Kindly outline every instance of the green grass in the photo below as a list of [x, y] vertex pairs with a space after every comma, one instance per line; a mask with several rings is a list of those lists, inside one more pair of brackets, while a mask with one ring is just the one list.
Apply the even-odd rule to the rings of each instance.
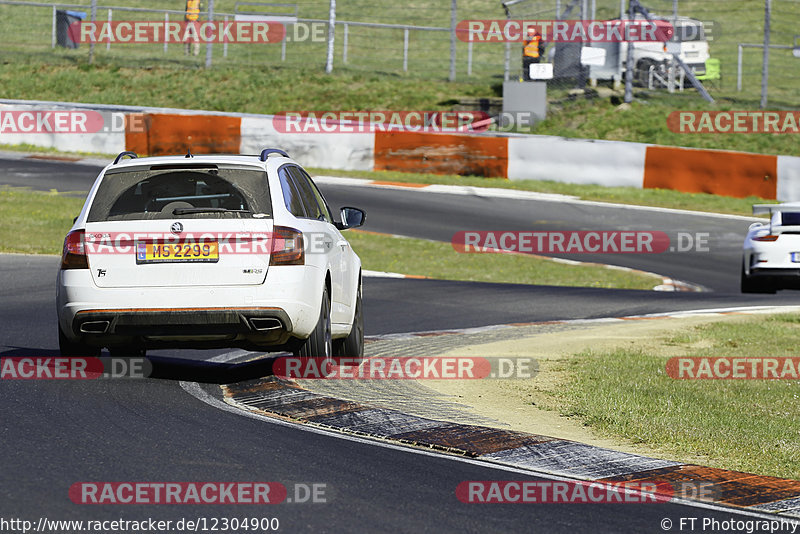
[[[336, 24], [336, 40], [335, 69], [377, 73], [394, 78], [433, 79], [446, 80], [449, 74], [450, 32], [413, 30], [409, 31], [408, 70], [403, 70], [403, 29], [380, 29], [351, 25], [348, 29], [347, 63], [343, 55], [344, 26]], [[257, 69], [278, 65], [302, 72], [323, 71], [326, 58], [325, 27], [322, 39], [316, 42], [295, 39], [293, 29], [289, 26], [285, 60], [282, 56], [281, 44], [228, 44], [226, 58], [221, 44], [214, 44], [213, 65]], [[64, 59], [78, 63], [87, 63], [89, 44], [81, 44], [78, 50], [50, 49], [51, 37], [52, 11], [45, 7], [0, 6], [0, 33], [6, 37], [0, 47], [14, 54], [46, 54], [53, 59]], [[421, 2], [401, 5], [363, 0], [353, 0], [337, 6], [337, 21], [374, 21], [386, 23], [442, 27], [450, 27], [450, 3], [429, 4]], [[170, 43], [165, 53], [161, 43], [145, 44], [126, 44], [112, 43], [107, 50], [105, 42], [95, 45], [95, 61], [99, 63], [115, 62], [154, 67], [166, 64], [187, 68], [197, 68], [205, 63], [205, 46], [201, 45], [200, 56], [185, 56], [182, 43]], [[483, 80], [503, 75], [503, 44], [475, 46], [473, 50], [473, 76], [467, 76], [467, 43], [456, 41], [458, 78]], [[462, 0], [459, 13], [481, 18], [502, 16], [501, 6], [477, 0]], [[298, 2], [298, 17], [327, 21], [329, 5], [327, 1]], [[113, 0], [102, 4], [151, 9], [181, 9], [184, 4], [165, 5], [159, 2], [134, 0]], [[164, 14], [153, 12], [129, 12], [117, 10], [112, 13], [113, 20], [164, 20]], [[215, 1], [216, 20], [234, 12], [236, 1]], [[97, 17], [97, 21], [107, 21], [108, 10], [100, 8]], [[169, 14], [171, 21], [182, 20], [182, 14]], [[78, 10], [88, 12], [88, 1], [78, 0], [87, 7]], [[277, 11], [263, 6], [250, 9]]]
[[[408, 72], [403, 71], [403, 31], [396, 29], [379, 29], [350, 26], [348, 36], [348, 61], [345, 65], [343, 54], [344, 28], [337, 24], [334, 68], [376, 73], [399, 80], [414, 79], [445, 80], [449, 69], [450, 36], [448, 32], [410, 31]], [[712, 23], [710, 53], [722, 61], [722, 89], [715, 89], [715, 95], [755, 101], [760, 93], [761, 50], [744, 49], [743, 92], [736, 92], [737, 42], [759, 43], [763, 41], [763, 1], [681, 0], [679, 14]], [[76, 51], [50, 50], [51, 8], [29, 6], [0, 6], [0, 34], [4, 35], [2, 47], [9, 55], [21, 53], [40, 53], [53, 60], [64, 58], [78, 63], [88, 59], [87, 45]], [[450, 3], [413, 1], [400, 4], [383, 0], [351, 0], [337, 4], [336, 21], [356, 21], [446, 27], [450, 25]], [[324, 42], [289, 42], [285, 61], [281, 60], [281, 47], [277, 45], [230, 44], [227, 58], [223, 58], [220, 44], [215, 47], [214, 65], [225, 65], [269, 67], [279, 64], [308, 72], [323, 69], [326, 54]], [[112, 61], [154, 68], [165, 63], [194, 69], [205, 58], [184, 57], [182, 45], [171, 44], [165, 54], [161, 44], [137, 45], [112, 45], [109, 50], [102, 43], [94, 49], [97, 62]], [[499, 43], [478, 43], [473, 46], [473, 75], [467, 75], [467, 43], [456, 40], [458, 79], [482, 84], [500, 81], [503, 73], [505, 46]], [[797, 63], [790, 50], [773, 50], [771, 54], [770, 97], [773, 102], [792, 107], [797, 105], [798, 89], [794, 79]], [[791, 45], [796, 31], [792, 23], [800, 13], [800, 4], [787, 0], [778, 0], [773, 7], [772, 35], [774, 44]], [[502, 19], [506, 16], [500, 3], [481, 0], [458, 0], [457, 19]], [[514, 6], [512, 17], [551, 19], [555, 16], [553, 1], [540, 1]], [[302, 18], [327, 20], [329, 3], [322, 0], [308, 0], [297, 3], [297, 15]], [[151, 9], [182, 9], [183, 3], [169, 5], [151, 0], [112, 0], [102, 4]], [[152, 12], [128, 12], [115, 10], [113, 20], [163, 20], [163, 14]], [[619, 14], [618, 0], [597, 0], [597, 18], [616, 18]], [[670, 0], [651, 0], [646, 4], [653, 13], [667, 16], [673, 11]], [[511, 46], [512, 78], [517, 77], [520, 66], [520, 45]], [[234, 13], [236, 1], [219, 0], [215, 2], [215, 13]], [[76, 0], [80, 10], [88, 12], [89, 0]], [[107, 21], [108, 10], [98, 9], [97, 20]], [[181, 13], [170, 14], [170, 20], [181, 20]], [[275, 12], [276, 8], [255, 8]]]
[[370, 234], [363, 232], [354, 231], [347, 234], [348, 239], [361, 258], [364, 269], [393, 272], [442, 279], [489, 282], [630, 289], [651, 289], [662, 282], [660, 277], [610, 269], [595, 265], [567, 265], [532, 256], [512, 254], [465, 254], [456, 252], [450, 244], [419, 239]]
[[60, 254], [64, 237], [72, 225], [72, 220], [80, 211], [84, 202], [83, 198], [67, 196], [52, 192], [36, 192], [15, 188], [1, 187], [0, 192], [0, 252], [11, 252], [45, 254]]
[[[668, 451], [679, 458], [690, 456], [707, 457], [711, 466], [775, 476], [800, 479], [800, 421], [797, 417], [797, 407], [800, 396], [800, 382], [793, 380], [674, 380], [664, 373], [668, 355], [656, 355], [634, 348], [601, 353], [586, 352], [568, 360], [567, 371], [572, 379], [562, 393], [554, 393], [564, 415], [578, 418], [604, 435], [619, 437], [634, 443]], [[797, 355], [796, 340], [800, 330], [800, 315], [777, 315], [766, 318], [751, 318], [735, 323], [717, 323], [696, 327], [663, 341], [668, 348], [684, 352], [686, 356], [717, 357], [788, 357]]]
[[[280, 60], [280, 45], [230, 45], [228, 58], [222, 59], [218, 45], [212, 69], [202, 68], [203, 58], [185, 57], [181, 46], [171, 44], [166, 55], [161, 45], [96, 46], [95, 65], [87, 65], [87, 46], [77, 50], [49, 49], [51, 13], [47, 8], [0, 6], [0, 31], [4, 36], [4, 56], [0, 63], [0, 98], [35, 99], [190, 108], [234, 112], [271, 113], [290, 110], [440, 110], [451, 109], [459, 99], [501, 96], [503, 46], [474, 45], [475, 68], [473, 76], [465, 76], [466, 43], [458, 42], [458, 82], [447, 83], [449, 40], [447, 33], [411, 35], [410, 72], [402, 72], [402, 31], [383, 33], [350, 27], [348, 61], [345, 66], [338, 48], [332, 76], [323, 72], [324, 43], [289, 43], [286, 62]], [[751, 134], [678, 134], [668, 131], [665, 118], [673, 110], [757, 109], [759, 103], [760, 51], [745, 50], [744, 92], [735, 91], [736, 43], [744, 41], [759, 43], [764, 6], [756, 2], [691, 1], [681, 2], [680, 13], [714, 23], [710, 54], [723, 60], [723, 88], [712, 90], [718, 104], [706, 104], [693, 89], [673, 96], [663, 91], [637, 91], [638, 101], [628, 111], [619, 111], [610, 99], [567, 99], [564, 85], [552, 84], [550, 117], [531, 131], [536, 134], [605, 139], [800, 156], [800, 146], [791, 135]], [[336, 19], [448, 26], [449, 4], [371, 2], [357, 0], [339, 5]], [[773, 107], [796, 108], [800, 97], [794, 74], [800, 61], [786, 51], [774, 50], [771, 57], [770, 102]], [[795, 33], [786, 21], [800, 13], [800, 3], [780, 0], [775, 4], [774, 43], [788, 45]], [[503, 18], [501, 6], [476, 0], [459, 1], [458, 18]], [[327, 1], [298, 3], [300, 17], [327, 19]], [[597, 3], [599, 18], [616, 16], [618, 2], [601, 0]], [[164, 8], [163, 4], [145, 0], [116, 0], [112, 4], [133, 7]], [[114, 20], [155, 18], [156, 14], [115, 12]], [[653, 0], [648, 4], [655, 13], [671, 13], [671, 2]], [[216, 12], [233, 12], [234, 1], [216, 2]], [[343, 41], [342, 27], [337, 29], [337, 44]], [[104, 21], [108, 12], [100, 9], [97, 18]], [[513, 51], [512, 66], [519, 59]]]
[[[329, 76], [319, 69], [302, 70], [272, 63], [250, 70], [233, 65], [221, 65], [208, 70], [164, 61], [147, 68], [113, 59], [101, 59], [94, 65], [87, 65], [70, 58], [20, 52], [4, 60], [0, 68], [0, 98], [85, 102], [270, 114], [286, 111], [357, 110], [451, 110], [459, 99], [498, 96], [496, 82], [488, 79], [481, 83], [461, 82], [450, 83], [443, 79], [419, 80], [373, 72], [338, 70]], [[752, 101], [721, 101], [711, 106], [693, 93], [670, 96], [652, 93], [640, 95], [629, 110], [621, 111], [607, 98], [580, 98], [552, 103], [548, 118], [526, 132], [535, 134], [652, 143], [666, 145], [800, 156], [800, 146], [792, 134], [682, 134], [671, 132], [667, 126], [667, 116], [674, 110], [731, 110], [756, 107]]]
[[[640, 289], [651, 289], [662, 281], [657, 277], [608, 269], [593, 265], [579, 266], [565, 265], [534, 257], [505, 254], [459, 254], [448, 244], [408, 238], [399, 238], [354, 231], [348, 233], [348, 237], [357, 253], [361, 256], [364, 269], [395, 272], [443, 279], [535, 284]], [[60, 254], [64, 237], [72, 225], [72, 221], [82, 207], [84, 199], [51, 192], [30, 191], [20, 188], [1, 187], [0, 192], [0, 252], [10, 252], [44, 254]]]
[[482, 96], [485, 88], [477, 85], [433, 80], [425, 84], [398, 80], [375, 73], [339, 73], [329, 76], [320, 71], [306, 71], [278, 66], [264, 66], [257, 69], [245, 69], [235, 66], [223, 66], [208, 70], [164, 64], [149, 69], [110, 63], [100, 63], [90, 66], [42, 58], [29, 61], [6, 63], [0, 71], [0, 98], [47, 100], [197, 109], [268, 114], [282, 111], [342, 109], [346, 110], [407, 109], [436, 110], [449, 109], [445, 102], [457, 95], [468, 97]]
[[670, 95], [636, 91], [639, 96], [628, 110], [621, 110], [607, 98], [579, 99], [561, 102], [558, 112], [551, 112], [546, 120], [538, 124], [533, 133], [537, 134], [579, 138], [643, 142], [661, 145], [711, 149], [723, 149], [766, 154], [800, 156], [800, 147], [794, 134], [743, 134], [739, 133], [709, 134], [675, 133], [667, 127], [667, 118], [671, 112], [678, 110], [704, 110], [731, 111], [757, 108], [757, 102], [722, 100], [713, 105], [702, 101], [695, 93]]

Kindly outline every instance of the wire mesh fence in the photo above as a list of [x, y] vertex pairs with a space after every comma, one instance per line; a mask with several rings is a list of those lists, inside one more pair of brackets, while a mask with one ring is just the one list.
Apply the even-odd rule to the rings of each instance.
[[[789, 107], [800, 105], [800, 58], [796, 57], [800, 36], [795, 24], [800, 18], [800, 0], [733, 1], [729, 0], [641, 0], [651, 14], [682, 24], [698, 21], [702, 23], [705, 36], [701, 46], [688, 47], [684, 61], [693, 64], [691, 54], [698, 53], [697, 48], [706, 48], [708, 56], [720, 70], [707, 74], [703, 69], [698, 71], [704, 85], [714, 97], [738, 102], [747, 107], [757, 104], [761, 97], [765, 34], [765, 4], [771, 4], [768, 69], [768, 100], [772, 106]], [[624, 0], [508, 0], [509, 16], [513, 18], [546, 18], [607, 20], [627, 16], [628, 2]], [[637, 79], [637, 85], [660, 90], [667, 89], [657, 76], [655, 80]]]
[[[425, 78], [448, 78], [451, 66], [451, 5], [417, 7], [401, 11], [362, 3], [364, 10], [343, 4], [338, 8], [335, 22], [333, 68]], [[212, 65], [240, 65], [255, 66], [280, 65], [305, 69], [325, 68], [328, 45], [328, 1], [291, 4], [294, 12], [285, 26], [285, 39], [272, 43], [214, 43], [209, 47], [203, 42], [196, 57], [192, 46], [187, 47], [181, 43], [138, 43], [98, 42], [94, 47], [95, 60], [100, 61], [129, 61], [144, 66], [167, 62], [190, 66], [206, 62], [207, 54]], [[4, 53], [27, 53], [82, 58], [88, 54], [89, 43], [80, 43], [74, 51], [58, 47], [58, 12], [69, 11], [90, 21], [90, 2], [79, 0], [73, 4], [58, 4], [0, 1], [0, 33], [5, 37], [0, 45]], [[117, 0], [114, 5], [97, 5], [96, 20], [100, 22], [139, 21], [167, 22], [184, 20], [183, 2], [177, 1], [168, 10], [163, 2]], [[455, 77], [460, 81], [503, 75], [503, 50], [501, 46], [476, 46], [458, 40], [455, 44]], [[233, 22], [244, 15], [268, 17], [287, 4], [247, 2], [215, 2], [214, 21]], [[206, 5], [200, 20], [210, 20]], [[502, 10], [497, 4], [493, 16], [498, 17]]]
[[[453, 22], [470, 19], [585, 20], [609, 20], [626, 16], [627, 0], [512, 0], [487, 2], [479, 0], [395, 3], [384, 1], [340, 0], [336, 6], [331, 61], [328, 57], [330, 0], [302, 0], [295, 2], [240, 2], [217, 0], [209, 14], [209, 0], [203, 0], [201, 20], [232, 22], [246, 15], [286, 17], [285, 38], [273, 43], [215, 43], [198, 47], [172, 42], [133, 43], [99, 42], [94, 45], [93, 60], [100, 62], [122, 62], [137, 66], [170, 65], [192, 67], [203, 65], [281, 66], [306, 70], [352, 71], [409, 78], [484, 82], [521, 79], [523, 43], [475, 42], [453, 38]], [[653, 15], [702, 24], [706, 37], [685, 50], [685, 62], [698, 67], [697, 73], [713, 97], [732, 100], [747, 108], [759, 105], [764, 70], [765, 4], [771, 6], [768, 58], [767, 96], [771, 106], [789, 108], [800, 103], [798, 76], [800, 69], [800, 30], [795, 27], [800, 13], [800, 0], [641, 0]], [[58, 12], [70, 10], [91, 18], [91, 0], [60, 4], [0, 0], [0, 49], [8, 60], [29, 56], [87, 60], [90, 44], [81, 42], [75, 50], [58, 46]], [[142, 21], [167, 22], [184, 20], [184, 1], [112, 0], [114, 5], [98, 5], [94, 14], [97, 22]], [[618, 69], [604, 72], [594, 69], [549, 81], [549, 88], [554, 91], [597, 84], [612, 86], [623, 79], [622, 57]], [[658, 50], [652, 51], [653, 63], [642, 62], [650, 53], [636, 56], [637, 85], [657, 94], [669, 90]], [[559, 52], [559, 43], [547, 43], [542, 62], [552, 62], [579, 61], [580, 47], [570, 47], [577, 60]], [[710, 73], [705, 71], [707, 57], [719, 67]], [[678, 91], [689, 84], [676, 84]]]

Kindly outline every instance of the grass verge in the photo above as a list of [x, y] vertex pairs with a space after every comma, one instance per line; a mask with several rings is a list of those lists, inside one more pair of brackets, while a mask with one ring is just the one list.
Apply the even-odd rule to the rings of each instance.
[[[630, 187], [608, 187], [597, 185], [573, 184], [551, 181], [528, 180], [512, 181], [506, 179], [471, 176], [426, 174], [391, 171], [352, 171], [307, 167], [313, 175], [352, 177], [371, 180], [410, 183], [454, 185], [475, 187], [496, 188], [559, 194], [574, 196], [585, 200], [660, 207], [739, 215], [752, 215], [752, 203], [773, 203], [777, 201], [757, 197], [737, 198], [701, 193], [686, 193], [662, 189], [641, 189]], [[30, 145], [8, 145], [0, 144], [0, 150], [50, 155], [55, 156], [59, 155], [104, 158], [111, 160], [115, 155], [90, 153], [60, 152], [55, 149], [38, 147]]]
[[[461, 78], [455, 82], [447, 82], [442, 71], [423, 79], [403, 74], [338, 68], [329, 75], [318, 66], [284, 66], [277, 62], [256, 62], [257, 67], [221, 63], [207, 70], [196, 64], [182, 64], [182, 56], [171, 60], [99, 56], [95, 64], [88, 65], [78, 52], [48, 50], [43, 53], [14, 49], [0, 65], [0, 98], [197, 109], [214, 111], [268, 114], [290, 111], [318, 111], [410, 110], [443, 111], [475, 104], [476, 99], [502, 97], [501, 75]], [[663, 91], [637, 90], [635, 103], [623, 108], [618, 105], [620, 97], [578, 97], [564, 94], [564, 90], [552, 88], [548, 119], [531, 128], [521, 127], [520, 133], [650, 143], [664, 145], [800, 156], [800, 148], [793, 135], [732, 133], [696, 134], [672, 132], [667, 125], [667, 116], [675, 110], [744, 110], [758, 108], [758, 98], [732, 93], [710, 105], [694, 91], [671, 95]], [[797, 99], [796, 88], [787, 95], [786, 103], [776, 107], [792, 109]]]
[[773, 203], [777, 201], [757, 197], [737, 198], [701, 193], [687, 193], [662, 189], [641, 189], [630, 187], [608, 187], [597, 185], [573, 184], [552, 181], [532, 180], [511, 181], [506, 179], [469, 176], [422, 174], [391, 171], [349, 171], [314, 168], [308, 168], [312, 174], [361, 178], [380, 181], [468, 186], [475, 187], [491, 187], [575, 196], [585, 200], [660, 207], [740, 215], [752, 215], [752, 203]]
[[562, 361], [560, 372], [564, 373], [566, 386], [553, 387], [546, 393], [555, 408], [564, 415], [577, 418], [603, 435], [624, 439], [633, 443], [671, 452], [678, 457], [706, 457], [710, 466], [768, 475], [800, 479], [800, 422], [797, 417], [797, 405], [800, 398], [800, 382], [793, 380], [675, 380], [666, 375], [665, 364], [671, 356], [732, 357], [781, 357], [796, 356], [796, 341], [800, 328], [800, 316], [782, 314], [738, 321], [702, 325], [663, 338], [658, 350], [622, 349], [598, 352], [587, 351]]
[[1, 187], [0, 192], [0, 252], [9, 252], [43, 254], [60, 254], [65, 236], [72, 224], [72, 220], [80, 211], [84, 202], [83, 198], [62, 195], [55, 192], [28, 191], [20, 188]]
[[365, 269], [401, 273], [432, 278], [484, 282], [496, 282], [547, 285], [636, 289], [650, 289], [661, 283], [661, 277], [607, 268], [596, 265], [567, 265], [532, 256], [512, 254], [465, 254], [456, 252], [450, 244], [419, 239], [371, 234], [366, 232], [352, 231], [347, 236], [354, 249], [360, 256]]
[[[544, 180], [526, 180], [512, 181], [500, 178], [489, 178], [476, 176], [444, 175], [400, 172], [395, 171], [356, 171], [307, 167], [313, 175], [352, 177], [378, 181], [388, 181], [405, 183], [436, 184], [491, 188], [498, 188], [575, 196], [584, 200], [650, 206], [739, 215], [752, 215], [752, 203], [774, 203], [778, 201], [756, 197], [737, 198], [701, 193], [687, 193], [663, 189], [642, 189], [630, 187], [611, 187], [589, 184], [574, 184]], [[64, 153], [52, 148], [44, 148], [26, 144], [14, 145], [0, 144], [0, 150], [31, 153], [55, 156], [60, 155], [113, 159], [115, 155], [81, 152]]]
[[[347, 234], [355, 250], [361, 257], [365, 270], [391, 271], [434, 278], [474, 281], [639, 289], [650, 289], [661, 282], [660, 278], [648, 275], [608, 269], [594, 265], [577, 266], [561, 264], [535, 257], [501, 254], [459, 254], [448, 244], [408, 238], [400, 238], [353, 231]], [[19, 188], [2, 187], [0, 191], [0, 252], [48, 254], [60, 254], [64, 237], [83, 204], [83, 199], [52, 192], [29, 191]]]

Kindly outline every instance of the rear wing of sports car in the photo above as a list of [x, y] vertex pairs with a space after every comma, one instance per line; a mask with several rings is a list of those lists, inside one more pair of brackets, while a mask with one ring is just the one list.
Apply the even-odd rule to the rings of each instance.
[[756, 204], [752, 206], [753, 214], [755, 215], [780, 212], [791, 212], [800, 213], [800, 202], [790, 202], [792, 203], [772, 204]]
[[[787, 232], [796, 233], [800, 233], [800, 202], [791, 202], [793, 203], [773, 204], [756, 204], [752, 206], [753, 215], [770, 214], [770, 233], [783, 233]], [[787, 222], [791, 224], [777, 224], [776, 219], [772, 216], [777, 213], [781, 213], [781, 223], [783, 223], [785, 218], [789, 218], [783, 216], [784, 212], [793, 214]]]

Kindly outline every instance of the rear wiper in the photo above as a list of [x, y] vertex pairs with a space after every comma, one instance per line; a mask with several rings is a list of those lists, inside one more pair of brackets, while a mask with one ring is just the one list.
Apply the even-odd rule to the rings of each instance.
[[205, 213], [209, 212], [214, 213], [253, 213], [249, 210], [237, 210], [222, 208], [213, 208], [210, 207], [206, 208], [178, 208], [172, 211], [173, 215], [181, 215], [188, 214]]

